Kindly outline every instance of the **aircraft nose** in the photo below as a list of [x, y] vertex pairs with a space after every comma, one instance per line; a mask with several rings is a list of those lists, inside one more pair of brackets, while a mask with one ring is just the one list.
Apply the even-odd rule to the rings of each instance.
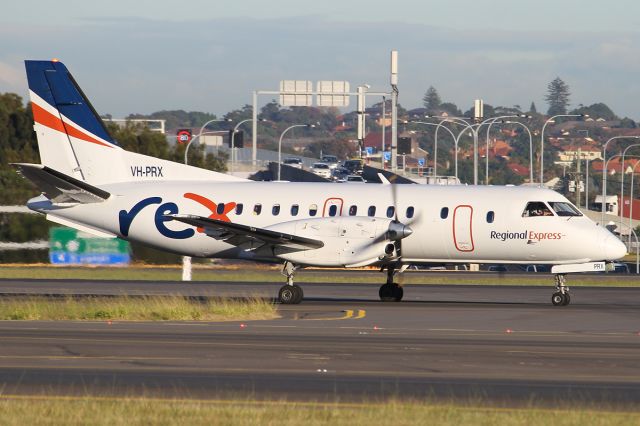
[[619, 259], [623, 257], [627, 254], [627, 249], [624, 243], [617, 238], [616, 236], [609, 233], [604, 239], [602, 243], [603, 252], [605, 256], [605, 260], [614, 260]]

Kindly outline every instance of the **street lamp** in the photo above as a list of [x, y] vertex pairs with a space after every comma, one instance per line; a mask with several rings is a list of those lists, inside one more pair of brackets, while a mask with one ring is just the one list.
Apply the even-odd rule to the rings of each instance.
[[437, 157], [436, 159], [437, 151], [437, 145], [438, 141], [437, 137], [437, 133], [440, 127], [444, 128], [451, 136], [454, 142], [455, 149], [457, 149], [457, 140], [455, 135], [450, 129], [443, 125], [443, 123], [448, 120], [444, 120], [439, 123], [432, 123], [420, 121], [405, 121], [405, 123], [412, 124], [421, 124], [431, 126], [435, 126], [436, 128], [434, 144], [434, 163], [433, 174], [434, 178], [437, 176], [436, 171]]
[[[529, 128], [523, 123], [516, 121], [506, 121], [503, 123], [508, 124], [517, 124], [521, 126], [525, 129], [528, 134], [529, 138], [530, 158], [530, 165], [529, 169], [530, 169], [529, 177], [530, 183], [533, 183], [533, 143], [532, 134]], [[487, 176], [487, 184], [488, 182], [488, 175]], [[487, 168], [487, 172], [488, 174], [488, 169]]]
[[[630, 195], [631, 203], [630, 201], [629, 222], [629, 229], [632, 229], [633, 206], [634, 188], [634, 177], [636, 168], [640, 162], [640, 161], [636, 161], [632, 170], [631, 183]], [[631, 232], [629, 235], [629, 247], [631, 243]], [[637, 267], [637, 273], [640, 273], [640, 269], [639, 271]]]
[[[246, 119], [239, 122], [234, 128], [231, 135], [230, 145], [231, 153], [231, 160], [230, 171], [232, 174], [234, 170], [234, 166], [235, 156], [234, 157], [235, 150], [235, 135], [239, 126], [247, 122], [252, 121], [253, 121], [253, 118], [249, 118], [251, 119]], [[269, 121], [263, 118], [262, 118], [257, 120], [259, 122], [264, 122]]]
[[633, 147], [640, 146], [640, 143], [636, 143], [638, 144], [633, 144], [626, 147], [623, 152], [622, 155], [622, 162], [621, 179], [620, 202], [621, 203], [619, 215], [620, 217], [620, 221], [622, 221], [622, 216], [623, 218], [622, 212], [624, 203], [623, 199], [624, 191], [624, 181], [625, 169], [624, 171], [625, 157], [626, 153], [629, 149]]
[[281, 179], [281, 151], [282, 141], [284, 136], [286, 132], [292, 129], [297, 127], [301, 127], [314, 128], [316, 124], [297, 124], [299, 125], [294, 125], [290, 126], [283, 131], [280, 136], [278, 146], [278, 179], [276, 180], [280, 181]]
[[531, 134], [528, 128], [523, 124], [518, 122], [512, 121], [507, 122], [503, 119], [512, 118], [531, 118], [531, 116], [524, 114], [520, 114], [516, 115], [495, 117], [486, 120], [491, 120], [488, 125], [486, 133], [486, 164], [485, 177], [486, 181], [485, 184], [488, 185], [489, 183], [489, 150], [490, 134], [491, 126], [496, 123], [501, 121], [503, 123], [514, 123], [523, 125], [529, 133], [531, 140]]
[[[433, 171], [433, 177], [437, 176], [437, 163], [438, 141], [438, 133], [440, 126], [446, 129], [453, 135], [453, 134], [443, 123], [450, 122], [456, 124], [463, 124], [467, 125], [466, 120], [472, 120], [468, 117], [447, 117], [427, 115], [426, 114], [425, 118], [434, 118], [443, 119], [436, 125], [438, 126], [435, 131], [434, 142], [434, 149], [433, 164], [434, 162]], [[456, 139], [455, 136], [453, 137], [455, 143]]]
[[544, 169], [543, 165], [544, 161], [544, 131], [547, 125], [554, 122], [556, 118], [565, 117], [590, 117], [586, 114], [559, 114], [553, 116], [546, 120], [542, 128], [541, 133], [540, 156], [540, 187], [542, 187], [544, 183], [543, 171]]
[[606, 192], [607, 170], [606, 151], [609, 143], [614, 140], [621, 139], [640, 139], [640, 136], [614, 136], [609, 139], [604, 145], [602, 155], [603, 153], [603, 163], [604, 167], [603, 172], [602, 186], [603, 184], [602, 193], [601, 220], [601, 223], [604, 223], [604, 219], [606, 203]]
[[207, 121], [200, 129], [199, 134], [194, 137], [190, 140], [185, 149], [184, 158], [184, 163], [187, 164], [188, 153], [190, 145], [197, 139], [198, 139], [202, 136], [203, 132], [207, 125], [214, 122], [230, 122], [233, 120], [229, 119], [214, 119]]

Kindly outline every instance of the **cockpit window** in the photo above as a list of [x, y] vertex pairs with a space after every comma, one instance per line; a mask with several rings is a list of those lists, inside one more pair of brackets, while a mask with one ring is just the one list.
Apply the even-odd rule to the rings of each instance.
[[582, 216], [582, 214], [576, 207], [569, 203], [565, 202], [549, 202], [549, 204], [558, 216]]
[[543, 202], [529, 202], [526, 206], [524, 211], [522, 215], [524, 217], [549, 216], [553, 216], [552, 212], [547, 205]]

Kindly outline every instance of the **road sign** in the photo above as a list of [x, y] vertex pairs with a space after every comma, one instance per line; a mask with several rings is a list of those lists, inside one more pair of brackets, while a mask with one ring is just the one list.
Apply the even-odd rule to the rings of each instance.
[[425, 163], [425, 158], [419, 158], [418, 161], [418, 166], [420, 167], [424, 167]]
[[383, 157], [385, 161], [389, 161], [391, 158], [391, 153], [390, 151], [386, 151], [383, 153]]
[[346, 81], [317, 81], [317, 90], [318, 94], [317, 101], [317, 106], [338, 107], [344, 107], [349, 105], [349, 96], [350, 84]]
[[177, 132], [177, 142], [180, 143], [188, 143], [190, 142], [192, 137], [192, 133], [190, 129], [179, 129]]
[[367, 156], [369, 156], [373, 155], [373, 147], [365, 147], [365, 151]]
[[312, 106], [313, 96], [313, 85], [311, 81], [299, 80], [282, 80], [280, 83], [280, 95], [279, 103], [283, 106]]
[[109, 265], [128, 264], [130, 261], [130, 248], [128, 242], [117, 238], [100, 238], [66, 227], [52, 227], [49, 232], [49, 252], [50, 262], [54, 264], [78, 264], [101, 265]]

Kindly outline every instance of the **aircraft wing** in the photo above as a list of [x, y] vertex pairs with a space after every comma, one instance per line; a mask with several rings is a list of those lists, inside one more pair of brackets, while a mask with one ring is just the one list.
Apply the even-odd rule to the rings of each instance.
[[193, 215], [185, 215], [176, 214], [167, 216], [173, 219], [199, 228], [203, 228], [205, 233], [211, 237], [236, 246], [249, 245], [251, 250], [254, 250], [265, 245], [276, 246], [287, 248], [294, 250], [308, 250], [321, 248], [325, 245], [322, 241], [298, 236], [281, 232], [234, 223]]
[[48, 198], [57, 203], [69, 202], [82, 203], [91, 203], [102, 202], [110, 197], [110, 193], [85, 182], [64, 174], [41, 164], [14, 163], [20, 174], [36, 185]]

